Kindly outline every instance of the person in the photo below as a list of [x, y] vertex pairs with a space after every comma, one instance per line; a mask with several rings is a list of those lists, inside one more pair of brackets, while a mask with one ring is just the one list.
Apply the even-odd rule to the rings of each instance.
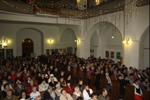
[[15, 95], [17, 96], [21, 95], [21, 92], [26, 89], [24, 88], [23, 84], [19, 83], [18, 83], [16, 88], [15, 89]]
[[64, 77], [60, 77], [60, 81], [58, 83], [60, 84], [61, 88], [64, 88], [66, 85], [66, 80], [65, 82]]
[[20, 95], [19, 100], [25, 99], [26, 100], [30, 100], [30, 97], [27, 95], [25, 90], [24, 89], [21, 93], [21, 97]]
[[37, 100], [42, 100], [41, 97], [42, 96], [38, 96], [34, 99]]
[[74, 91], [73, 87], [71, 85], [70, 81], [67, 81], [67, 86], [65, 87], [65, 91], [71, 95], [72, 96]]
[[73, 97], [73, 100], [77, 100], [78, 97], [82, 97], [82, 93], [77, 85], [74, 90], [75, 90], [72, 97]]
[[91, 100], [98, 100], [97, 95], [96, 93], [92, 93], [91, 98]]
[[138, 78], [134, 80], [133, 86], [135, 87], [134, 94], [134, 100], [142, 100], [142, 94], [143, 96], [142, 90], [139, 85], [140, 83], [140, 78], [139, 80]]
[[[36, 86], [33, 81], [30, 81], [30, 85], [26, 87], [27, 94], [30, 94], [32, 92], [32, 88], [35, 86]], [[38, 90], [38, 87], [37, 88]]]
[[91, 95], [93, 92], [93, 90], [89, 88], [88, 83], [87, 85], [86, 83], [85, 88], [83, 91], [83, 96], [84, 100], [88, 100], [91, 99]]
[[106, 89], [107, 87], [108, 92], [111, 92], [112, 87], [112, 83], [110, 77], [109, 78], [109, 73], [107, 73], [109, 72], [105, 73], [107, 82]]
[[17, 100], [16, 95], [15, 97], [12, 93], [12, 90], [10, 88], [7, 92], [7, 96], [2, 100]]
[[5, 84], [4, 85], [4, 90], [2, 90], [3, 99], [4, 98], [7, 96], [7, 91], [8, 91], [12, 88], [10, 88], [8, 83], [7, 83]]
[[98, 100], [110, 100], [109, 95], [108, 97], [108, 92], [106, 88], [103, 88], [102, 92], [103, 93], [98, 96]]
[[84, 90], [83, 80], [81, 79], [80, 78], [78, 85], [77, 85], [82, 93], [83, 89]]
[[31, 91], [30, 96], [31, 100], [33, 100], [38, 96], [40, 96], [40, 92], [38, 91], [37, 90], [35, 85], [33, 88], [32, 86], [32, 93]]
[[61, 91], [61, 95], [59, 99], [62, 100], [73, 100], [73, 99], [70, 94], [66, 93], [66, 92], [63, 88]]
[[57, 84], [56, 87], [55, 92], [58, 97], [60, 97], [62, 88], [61, 89], [60, 84]]
[[48, 89], [49, 85], [48, 82], [47, 84], [45, 80], [42, 80], [42, 82], [39, 86], [39, 92], [44, 91], [46, 91]]
[[51, 98], [50, 93], [51, 95], [52, 89], [53, 88], [49, 86], [48, 88], [44, 93], [43, 99], [46, 100]]
[[53, 90], [50, 95], [51, 96], [50, 100], [59, 100], [59, 96], [58, 98]]

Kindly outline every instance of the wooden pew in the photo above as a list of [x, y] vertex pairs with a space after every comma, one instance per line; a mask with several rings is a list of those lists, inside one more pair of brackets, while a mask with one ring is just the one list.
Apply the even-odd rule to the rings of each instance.
[[124, 100], [134, 100], [134, 86], [129, 84], [128, 85], [127, 84], [125, 88], [126, 88], [125, 96]]
[[91, 85], [94, 85], [95, 83], [96, 75], [95, 74], [91, 74]]
[[143, 98], [142, 96], [143, 100], [150, 100], [150, 91], [146, 90], [144, 90], [143, 93]]
[[102, 92], [103, 88], [106, 88], [106, 83], [107, 85], [106, 81], [106, 77], [104, 76], [100, 76], [100, 94]]
[[40, 94], [42, 99], [44, 96], [45, 91], [41, 91]]
[[112, 81], [112, 90], [111, 94], [112, 100], [118, 100], [119, 99], [120, 89], [120, 83], [117, 81]]

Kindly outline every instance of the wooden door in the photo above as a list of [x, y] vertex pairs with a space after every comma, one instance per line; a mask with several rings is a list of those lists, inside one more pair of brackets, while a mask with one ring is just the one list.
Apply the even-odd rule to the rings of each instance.
[[22, 42], [22, 55], [25, 56], [31, 56], [31, 53], [35, 53], [33, 51], [35, 50], [33, 49], [34, 47], [33, 41], [30, 39], [24, 39]]

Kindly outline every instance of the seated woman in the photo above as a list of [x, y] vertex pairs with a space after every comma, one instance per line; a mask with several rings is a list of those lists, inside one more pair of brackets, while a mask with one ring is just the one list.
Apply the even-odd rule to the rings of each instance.
[[66, 93], [66, 92], [63, 88], [61, 91], [61, 95], [59, 99], [62, 100], [73, 100], [73, 99], [70, 94]]
[[91, 99], [91, 95], [93, 92], [93, 90], [89, 88], [88, 83], [86, 86], [85, 84], [85, 89], [83, 91], [83, 96], [84, 100], [88, 100]]
[[80, 78], [78, 85], [77, 85], [82, 93], [83, 89], [84, 90], [83, 80], [81, 79]]
[[75, 90], [72, 97], [73, 97], [73, 100], [77, 100], [78, 97], [82, 97], [82, 92], [81, 92], [79, 87], [77, 85], [74, 90]]
[[62, 88], [61, 88], [59, 83], [58, 85], [57, 83], [55, 92], [58, 97], [60, 97]]
[[28, 100], [30, 100], [30, 97], [27, 95], [25, 90], [24, 89], [21, 93], [21, 97], [20, 95], [19, 100], [23, 99]]
[[66, 92], [70, 94], [72, 97], [74, 90], [75, 89], [71, 86], [70, 81], [67, 81], [67, 84], [65, 88], [64, 88]]
[[[27, 94], [30, 94], [32, 91], [32, 87], [36, 86], [33, 81], [30, 81], [30, 85], [26, 87]], [[38, 91], [38, 86], [37, 89]]]
[[61, 88], [64, 88], [66, 85], [66, 80], [65, 82], [64, 77], [60, 77], [60, 79], [58, 83], [60, 84]]
[[7, 83], [5, 84], [4, 85], [4, 89], [2, 91], [2, 95], [4, 99], [7, 95], [7, 91], [10, 90], [9, 84]]

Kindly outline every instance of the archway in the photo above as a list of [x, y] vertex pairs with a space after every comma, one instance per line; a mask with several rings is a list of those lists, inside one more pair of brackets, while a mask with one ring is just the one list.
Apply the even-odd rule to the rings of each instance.
[[140, 69], [144, 69], [148, 67], [149, 67], [149, 26], [144, 32], [141, 37], [140, 41], [139, 52], [139, 67]]
[[24, 29], [20, 29], [17, 33], [16, 38], [17, 39], [16, 42], [17, 46], [16, 47], [17, 52], [17, 56], [21, 56], [22, 54], [22, 40], [27, 39], [31, 39], [32, 40], [34, 44], [33, 49], [34, 54], [38, 56], [39, 55], [43, 54], [43, 48], [44, 50], [43, 46], [44, 42], [43, 41], [43, 33], [39, 30], [32, 28], [22, 28]]
[[[64, 30], [61, 35], [59, 40], [59, 44], [61, 44], [61, 47], [64, 49], [66, 49], [66, 51], [67, 53], [76, 54], [77, 46], [77, 42], [74, 41], [77, 40], [76, 36], [73, 30], [69, 28], [68, 28]], [[61, 52], [64, 53], [65, 53], [65, 50], [64, 50]]]
[[90, 40], [90, 56], [98, 57], [97, 56], [97, 54], [98, 50], [97, 50], [99, 45], [99, 41], [98, 36], [96, 31], [95, 31], [92, 36]]
[[32, 40], [28, 38], [27, 38], [23, 40], [22, 41], [22, 53], [24, 54], [21, 54], [25, 57], [26, 56], [31, 56], [31, 53], [34, 53], [34, 44]]
[[[97, 49], [97, 53], [96, 57], [100, 57], [99, 56], [103, 58], [106, 58], [106, 52], [107, 50], [109, 54], [109, 58], [108, 56], [107, 58], [112, 59], [116, 62], [119, 61], [120, 61], [120, 57], [123, 55], [122, 42], [122, 37], [121, 33], [117, 27], [111, 23], [107, 22], [101, 22], [99, 23], [98, 23], [92, 26], [88, 31], [85, 37], [84, 44], [85, 48], [84, 52], [85, 58], [88, 58], [90, 55], [90, 47], [91, 49], [90, 44], [91, 42], [89, 41], [93, 35], [93, 34], [97, 34], [98, 35], [94, 37], [96, 37], [94, 41], [98, 40], [97, 43], [97, 45], [95, 46]], [[111, 51], [114, 56], [112, 58], [111, 55]], [[119, 56], [118, 57], [115, 55], [119, 54]], [[114, 36], [114, 38], [111, 37]]]

